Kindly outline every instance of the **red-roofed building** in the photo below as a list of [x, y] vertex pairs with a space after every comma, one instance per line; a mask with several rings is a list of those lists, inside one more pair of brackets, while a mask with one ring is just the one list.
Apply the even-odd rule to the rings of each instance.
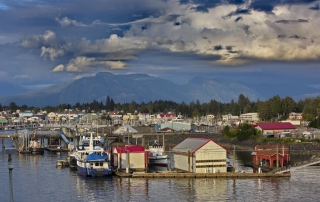
[[254, 150], [252, 153], [253, 163], [256, 165], [264, 166], [268, 166], [271, 168], [277, 165], [277, 158], [278, 160], [278, 166], [281, 167], [288, 164], [290, 159], [289, 151], [289, 147], [286, 145], [256, 145]]
[[262, 134], [279, 134], [282, 132], [289, 132], [295, 130], [297, 127], [292, 124], [289, 122], [264, 122], [262, 123], [256, 123], [255, 125], [257, 130], [262, 132]]
[[147, 156], [145, 152], [145, 150], [143, 146], [130, 145], [126, 145], [124, 146], [117, 146], [113, 148], [112, 153], [112, 164], [119, 169], [126, 169], [128, 166], [128, 160], [129, 162], [129, 170], [138, 171], [145, 170], [147, 165], [146, 164], [146, 160]]
[[166, 114], [164, 113], [159, 113], [157, 116], [158, 119], [163, 119], [170, 120], [174, 118], [175, 116], [176, 118], [176, 114], [175, 113], [171, 113], [171, 112]]

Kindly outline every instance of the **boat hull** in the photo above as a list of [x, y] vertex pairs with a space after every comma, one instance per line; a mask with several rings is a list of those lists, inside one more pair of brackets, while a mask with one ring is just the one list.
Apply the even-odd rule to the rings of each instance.
[[82, 167], [78, 165], [77, 167], [78, 173], [79, 175], [87, 177], [100, 177], [105, 176], [112, 175], [112, 171], [111, 169], [101, 168], [92, 168]]
[[147, 158], [149, 159], [149, 165], [153, 167], [168, 167], [168, 160], [167, 156], [153, 156], [155, 157], [151, 157]]
[[33, 153], [38, 153], [39, 154], [44, 153], [44, 150], [46, 149], [42, 148], [30, 148], [30, 152]]

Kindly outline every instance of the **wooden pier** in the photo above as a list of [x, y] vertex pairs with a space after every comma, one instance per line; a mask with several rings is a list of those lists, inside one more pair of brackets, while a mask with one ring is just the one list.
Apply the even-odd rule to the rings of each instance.
[[291, 177], [291, 175], [289, 174], [284, 174], [264, 173], [228, 173], [230, 172], [224, 173], [183, 173], [171, 172], [153, 173], [133, 172], [132, 174], [123, 172], [116, 172], [115, 174], [120, 177], [142, 178], [259, 178], [274, 177], [278, 178], [279, 177]]

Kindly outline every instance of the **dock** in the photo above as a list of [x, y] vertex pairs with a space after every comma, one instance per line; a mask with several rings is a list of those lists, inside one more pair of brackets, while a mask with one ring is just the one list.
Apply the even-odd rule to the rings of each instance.
[[287, 174], [263, 173], [228, 173], [230, 172], [224, 173], [183, 173], [173, 172], [153, 173], [133, 172], [132, 174], [123, 172], [116, 172], [115, 174], [120, 177], [142, 178], [260, 178], [273, 177], [277, 178], [282, 177], [291, 177], [291, 174]]

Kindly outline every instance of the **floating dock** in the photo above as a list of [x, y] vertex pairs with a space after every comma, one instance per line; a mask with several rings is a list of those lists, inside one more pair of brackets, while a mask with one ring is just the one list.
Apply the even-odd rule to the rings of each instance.
[[274, 177], [278, 178], [279, 177], [291, 177], [291, 174], [283, 174], [263, 173], [228, 173], [230, 172], [224, 173], [180, 173], [174, 172], [154, 173], [150, 173], [136, 172], [138, 173], [133, 172], [132, 174], [123, 172], [116, 172], [115, 174], [120, 177], [144, 178], [259, 178]]
[[69, 162], [65, 160], [57, 160], [56, 162], [56, 166], [59, 167], [68, 167], [69, 166]]

